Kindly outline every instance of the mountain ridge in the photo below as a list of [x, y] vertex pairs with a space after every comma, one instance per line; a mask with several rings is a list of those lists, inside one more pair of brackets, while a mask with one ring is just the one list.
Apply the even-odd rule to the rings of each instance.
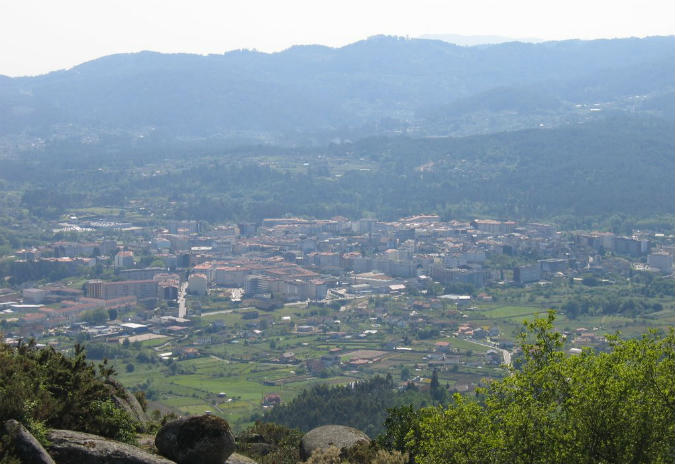
[[30, 134], [46, 137], [59, 133], [64, 127], [99, 130], [107, 129], [132, 131], [152, 127], [180, 136], [230, 135], [238, 131], [250, 131], [258, 135], [320, 131], [337, 131], [392, 120], [400, 127], [420, 122], [415, 115], [424, 106], [445, 104], [500, 88], [533, 86], [575, 103], [592, 103], [601, 82], [609, 90], [602, 96], [611, 101], [631, 95], [654, 94], [672, 91], [673, 37], [532, 43], [513, 42], [481, 47], [463, 47], [436, 40], [377, 36], [338, 48], [311, 45], [294, 47], [272, 54], [246, 50], [232, 51], [220, 55], [166, 54], [151, 51], [111, 55], [84, 63], [69, 69], [34, 77], [0, 78], [0, 108], [6, 116], [0, 127], [0, 135]]

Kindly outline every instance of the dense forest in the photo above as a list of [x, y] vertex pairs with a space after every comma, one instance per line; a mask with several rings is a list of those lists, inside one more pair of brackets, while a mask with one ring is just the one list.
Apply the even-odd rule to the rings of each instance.
[[264, 416], [264, 421], [276, 423], [292, 428], [296, 428], [306, 432], [321, 425], [330, 424], [348, 425], [363, 431], [373, 437], [382, 432], [388, 409], [403, 405], [414, 404], [418, 407], [432, 404], [432, 399], [428, 392], [423, 393], [412, 387], [400, 391], [396, 391], [392, 378], [375, 377], [369, 380], [341, 386], [316, 385], [302, 392], [288, 403], [276, 407]]
[[134, 199], [157, 217], [194, 218], [209, 221], [254, 220], [288, 214], [320, 217], [340, 215], [356, 218], [369, 214], [388, 220], [419, 212], [438, 213], [444, 218], [469, 218], [482, 215], [520, 219], [550, 219], [558, 217], [580, 223], [586, 218], [619, 215], [638, 218], [673, 214], [673, 125], [659, 119], [637, 118], [618, 115], [584, 124], [455, 138], [370, 137], [353, 143], [313, 148], [286, 149], [281, 147], [211, 148], [158, 159], [162, 155], [144, 156], [149, 147], [131, 149], [119, 155], [62, 147], [61, 153], [17, 160], [0, 160], [0, 181], [11, 191], [16, 191], [12, 205], [38, 218], [55, 219], [72, 209], [96, 206], [125, 207]]

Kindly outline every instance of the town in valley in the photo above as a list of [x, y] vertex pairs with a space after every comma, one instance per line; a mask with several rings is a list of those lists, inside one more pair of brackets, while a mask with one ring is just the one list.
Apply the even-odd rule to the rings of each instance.
[[10, 286], [0, 290], [0, 323], [7, 343], [34, 338], [41, 344], [68, 350], [75, 342], [87, 345], [89, 358], [112, 360], [126, 386], [144, 390], [158, 411], [196, 414], [207, 410], [226, 415], [233, 423], [244, 424], [316, 382], [340, 384], [388, 373], [404, 388], [411, 383], [425, 389], [435, 370], [450, 391], [468, 392], [490, 377], [501, 378], [517, 353], [515, 345], [524, 320], [554, 310], [558, 312], [556, 327], [564, 334], [568, 353], [579, 354], [584, 347], [604, 348], [606, 335], [619, 331], [633, 335], [646, 327], [666, 327], [673, 303], [667, 284], [673, 270], [673, 236], [644, 230], [625, 236], [608, 232], [562, 231], [550, 224], [488, 219], [442, 221], [438, 215], [419, 215], [386, 222], [371, 218], [355, 220], [340, 217], [324, 220], [290, 217], [264, 219], [258, 223], [209, 224], [195, 220], [175, 220], [151, 227], [108, 217], [70, 217], [53, 225], [54, 231], [70, 238], [15, 252], [7, 280]]

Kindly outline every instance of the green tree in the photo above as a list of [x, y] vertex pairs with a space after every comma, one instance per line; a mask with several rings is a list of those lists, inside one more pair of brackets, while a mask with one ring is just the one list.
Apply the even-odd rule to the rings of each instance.
[[410, 377], [410, 370], [407, 366], [403, 366], [401, 369], [400, 375], [401, 381], [405, 381], [409, 379]]
[[438, 377], [438, 370], [434, 369], [431, 380], [430, 385], [430, 391], [432, 399], [437, 402], [441, 403], [445, 400], [446, 392], [445, 388], [440, 384]]
[[109, 320], [109, 316], [107, 312], [103, 309], [96, 309], [83, 312], [81, 316], [81, 320], [93, 324], [102, 324]]
[[[418, 432], [406, 434], [406, 449], [414, 455], [415, 462], [422, 464], [431, 463], [661, 463], [672, 462], [675, 455], [675, 370], [675, 335], [672, 329], [666, 334], [651, 331], [639, 338], [623, 340], [616, 336], [609, 336], [610, 351], [600, 353], [587, 348], [579, 356], [567, 356], [562, 352], [563, 338], [553, 327], [554, 313], [527, 324], [519, 342], [523, 355], [520, 365], [511, 369], [511, 375], [478, 390], [476, 399], [454, 395], [451, 406], [426, 409], [418, 416], [417, 423], [405, 427]], [[388, 420], [387, 429], [396, 431], [400, 426]]]
[[434, 409], [421, 409], [415, 408], [412, 404], [408, 404], [388, 409], [384, 425], [386, 430], [376, 438], [377, 443], [382, 447], [389, 450], [394, 450], [402, 452], [410, 451], [412, 456], [417, 454], [416, 446], [421, 442], [421, 434], [420, 425], [424, 416], [431, 413]]

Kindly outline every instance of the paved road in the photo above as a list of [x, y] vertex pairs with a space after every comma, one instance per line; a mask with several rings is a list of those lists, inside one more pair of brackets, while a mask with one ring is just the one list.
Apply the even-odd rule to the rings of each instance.
[[493, 349], [502, 353], [504, 363], [507, 367], [511, 365], [511, 353], [507, 350], [493, 345], [472, 340], [465, 339], [465, 341]]

